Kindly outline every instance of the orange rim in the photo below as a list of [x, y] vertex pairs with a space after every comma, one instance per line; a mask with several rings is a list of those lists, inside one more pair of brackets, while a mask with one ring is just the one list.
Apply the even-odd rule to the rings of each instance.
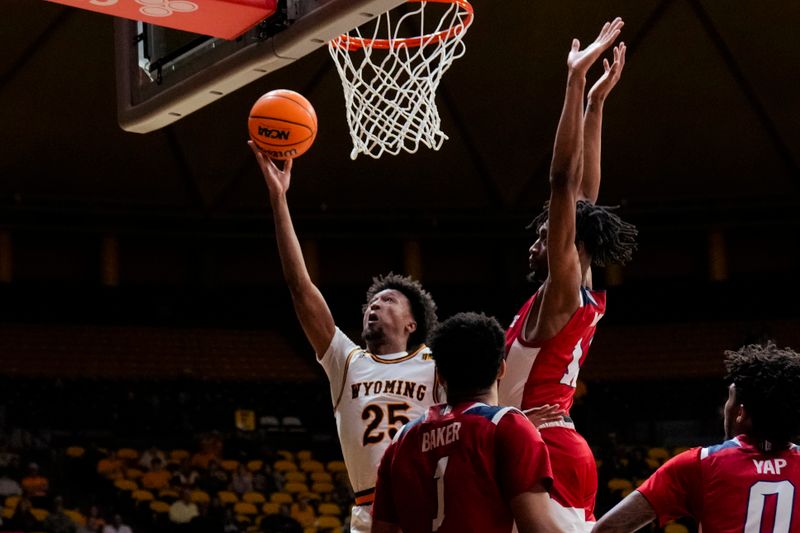
[[459, 35], [471, 25], [474, 14], [471, 4], [466, 0], [408, 0], [408, 3], [420, 3], [424, 2], [437, 3], [451, 3], [457, 5], [466, 11], [466, 16], [463, 22], [451, 28], [434, 33], [417, 37], [390, 39], [371, 39], [355, 37], [343, 34], [331, 41], [335, 46], [350, 51], [354, 51], [362, 48], [385, 49], [394, 49], [404, 47], [418, 47], [422, 45], [446, 40]]

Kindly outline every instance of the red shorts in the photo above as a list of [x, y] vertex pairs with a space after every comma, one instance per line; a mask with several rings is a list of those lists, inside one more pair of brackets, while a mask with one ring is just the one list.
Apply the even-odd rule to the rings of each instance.
[[584, 521], [595, 522], [594, 511], [598, 482], [596, 464], [592, 451], [583, 437], [576, 430], [565, 427], [546, 427], [541, 430], [541, 435], [548, 448], [553, 476], [553, 486], [550, 494], [552, 499], [563, 507], [575, 509], [583, 509], [585, 513]]

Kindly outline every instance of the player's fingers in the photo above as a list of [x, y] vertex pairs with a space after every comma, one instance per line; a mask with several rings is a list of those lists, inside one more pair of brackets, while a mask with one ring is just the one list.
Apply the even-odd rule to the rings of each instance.
[[285, 174], [289, 174], [291, 171], [293, 164], [293, 159], [289, 158], [284, 164], [283, 171]]
[[603, 62], [604, 72], [609, 72], [610, 68], [611, 68], [607, 59], [605, 58], [604, 57]]
[[576, 51], [580, 50], [580, 41], [576, 38], [574, 38], [572, 42], [572, 48], [571, 46], [572, 51]]

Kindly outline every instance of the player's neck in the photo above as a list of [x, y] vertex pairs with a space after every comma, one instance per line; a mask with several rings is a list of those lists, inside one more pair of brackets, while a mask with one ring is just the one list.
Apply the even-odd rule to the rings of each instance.
[[447, 400], [448, 404], [453, 405], [476, 402], [494, 406], [494, 405], [498, 405], [498, 394], [496, 385], [484, 391], [463, 394], [457, 393], [451, 394], [449, 390], [447, 393]]
[[407, 340], [401, 341], [393, 341], [389, 339], [382, 339], [377, 341], [367, 342], [367, 350], [371, 353], [377, 355], [385, 355], [403, 352], [407, 351]]

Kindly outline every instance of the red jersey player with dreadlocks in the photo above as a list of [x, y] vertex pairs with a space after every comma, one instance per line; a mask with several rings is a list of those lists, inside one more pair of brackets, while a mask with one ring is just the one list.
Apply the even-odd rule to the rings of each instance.
[[[568, 74], [565, 100], [556, 136], [550, 173], [551, 196], [543, 212], [529, 225], [539, 236], [530, 249], [531, 278], [542, 282], [541, 287], [523, 306], [508, 329], [506, 337], [506, 358], [508, 369], [499, 389], [499, 403], [530, 411], [549, 449], [554, 481], [550, 494], [554, 517], [565, 532], [585, 532], [593, 525], [597, 478], [595, 461], [591, 450], [569, 417], [579, 370], [584, 361], [598, 322], [605, 312], [605, 292], [592, 290], [591, 266], [627, 262], [635, 248], [636, 228], [624, 222], [608, 207], [595, 205], [600, 186], [600, 144], [603, 103], [619, 79], [625, 60], [626, 47], [623, 42], [613, 49], [613, 62], [603, 61], [604, 73], [588, 93], [586, 110], [583, 105], [587, 71], [613, 43], [620, 33], [624, 22], [618, 18], [604, 25], [596, 40], [582, 51], [576, 38], [568, 55]], [[562, 415], [552, 421], [552, 409], [559, 409]]]

